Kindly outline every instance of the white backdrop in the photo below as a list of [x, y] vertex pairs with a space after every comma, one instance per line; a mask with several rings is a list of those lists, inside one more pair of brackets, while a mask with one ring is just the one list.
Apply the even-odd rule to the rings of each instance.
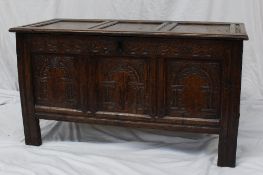
[[[263, 174], [263, 69], [263, 0], [258, 0], [0, 0], [0, 175], [28, 175], [43, 174], [62, 175], [66, 174], [73, 175], [78, 174], [115, 175], [122, 174], [141, 175], [147, 174], [156, 175], [235, 175], [245, 175], [250, 174], [259, 175]], [[44, 144], [40, 147], [30, 147], [24, 145], [23, 129], [20, 104], [18, 91], [15, 44], [15, 35], [8, 32], [10, 27], [46, 20], [53, 18], [85, 18], [174, 20], [188, 20], [241, 22], [245, 23], [250, 40], [244, 43], [244, 52], [242, 86], [241, 116], [237, 152], [237, 165], [235, 169], [216, 167], [218, 136], [212, 136], [150, 130], [122, 128], [49, 121], [41, 121], [41, 127]]]
[[242, 22], [246, 24], [246, 28], [249, 35], [250, 40], [245, 43], [243, 67], [242, 90], [242, 100], [247, 99], [263, 99], [263, 19], [263, 0], [0, 0], [0, 83], [0, 89], [9, 89], [18, 90], [17, 75], [15, 47], [15, 35], [8, 32], [8, 28], [16, 26], [53, 18], [84, 18], [129, 19], [175, 20], [188, 20]]

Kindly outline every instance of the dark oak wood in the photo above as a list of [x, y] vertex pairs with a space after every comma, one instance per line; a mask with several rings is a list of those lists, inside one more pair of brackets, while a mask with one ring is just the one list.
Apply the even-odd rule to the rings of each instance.
[[17, 60], [18, 70], [19, 84], [21, 101], [22, 109], [23, 121], [25, 137], [25, 143], [29, 145], [41, 145], [42, 143], [40, 128], [39, 123], [39, 119], [35, 116], [34, 107], [34, 99], [32, 87], [31, 66], [30, 57], [28, 48], [26, 44], [24, 35], [18, 34], [17, 35]]
[[79, 122], [130, 127], [148, 128], [201, 133], [219, 134], [218, 166], [235, 167], [239, 112], [243, 41], [248, 39], [243, 23], [163, 21], [113, 20], [88, 20], [54, 19], [11, 29], [9, 31], [17, 33], [17, 47], [19, 82], [26, 144], [33, 145], [41, 145], [41, 137], [39, 123], [39, 119]]

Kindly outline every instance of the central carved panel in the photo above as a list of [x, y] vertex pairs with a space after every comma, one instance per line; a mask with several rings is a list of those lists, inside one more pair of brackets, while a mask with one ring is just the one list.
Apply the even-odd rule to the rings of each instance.
[[167, 115], [171, 116], [182, 117], [190, 117], [213, 118], [219, 118], [220, 94], [220, 64], [216, 62], [209, 62], [203, 63], [196, 61], [168, 61], [167, 66], [167, 72], [169, 73], [167, 76], [167, 98], [166, 102], [167, 106]]
[[123, 58], [119, 59], [113, 58], [104, 58], [99, 61], [98, 66], [99, 84], [99, 105], [98, 103], [99, 110], [103, 111], [120, 112], [141, 114], [145, 114], [147, 110], [149, 104], [147, 102], [148, 98], [147, 89], [148, 74], [149, 66], [146, 60], [140, 59], [127, 59]]

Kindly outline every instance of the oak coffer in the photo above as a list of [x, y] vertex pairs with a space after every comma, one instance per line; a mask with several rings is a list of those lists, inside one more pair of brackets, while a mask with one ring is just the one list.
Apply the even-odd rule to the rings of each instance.
[[41, 134], [39, 124], [39, 119], [81, 122], [129, 127], [152, 128], [179, 131], [219, 134], [218, 166], [235, 167], [239, 114], [242, 60], [243, 40], [248, 40], [244, 25], [239, 23], [164, 21], [112, 20], [88, 20], [54, 19], [51, 20], [10, 29], [11, 32], [16, 32], [19, 82], [26, 144], [33, 145], [41, 145]]

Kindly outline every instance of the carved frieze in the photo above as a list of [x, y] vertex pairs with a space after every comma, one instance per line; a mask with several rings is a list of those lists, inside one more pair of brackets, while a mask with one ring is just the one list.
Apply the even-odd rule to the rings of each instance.
[[208, 58], [210, 59], [221, 58], [222, 60], [222, 57], [226, 48], [230, 49], [227, 45], [220, 41], [218, 42], [213, 42], [213, 44], [211, 44], [211, 42], [207, 40], [201, 40], [194, 42], [192, 40], [182, 39], [179, 39], [175, 40], [168, 40], [164, 42], [160, 42], [157, 48], [156, 49], [157, 55], [169, 57], [183, 57], [187, 58], [198, 57]]
[[174, 57], [178, 57], [182, 56], [186, 58], [191, 57], [200, 57], [212, 59], [221, 58], [221, 60], [225, 50], [231, 48], [226, 44], [222, 41], [214, 42], [212, 45], [210, 40], [200, 40], [193, 42], [192, 40], [184, 39], [174, 39], [176, 40], [169, 39], [169, 40], [154, 38], [141, 38], [134, 40], [135, 39], [124, 38], [116, 39], [109, 37], [105, 37], [97, 38], [86, 36], [82, 36], [86, 39], [76, 38], [72, 36], [63, 37], [61, 36], [52, 37], [46, 36], [33, 36], [31, 39], [31, 44], [32, 52], [46, 52], [50, 53], [73, 54], [84, 54], [99, 55], [134, 56], [155, 56]]

